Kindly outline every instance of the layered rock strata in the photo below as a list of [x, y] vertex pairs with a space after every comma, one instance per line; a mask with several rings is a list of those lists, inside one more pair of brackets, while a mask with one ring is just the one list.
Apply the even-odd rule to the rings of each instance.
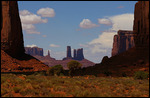
[[117, 35], [114, 35], [113, 47], [112, 52], [112, 56], [114, 56], [125, 51], [126, 51], [131, 48], [134, 47], [134, 36], [133, 31], [119, 30]]

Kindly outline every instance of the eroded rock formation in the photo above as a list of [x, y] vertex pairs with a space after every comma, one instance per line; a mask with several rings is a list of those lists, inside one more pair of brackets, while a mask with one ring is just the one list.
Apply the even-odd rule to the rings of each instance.
[[75, 54], [77, 54], [76, 58], [73, 59], [78, 60], [83, 60], [84, 58], [83, 52], [83, 48], [79, 49], [77, 49], [77, 53]]
[[63, 58], [63, 60], [70, 59], [79, 60], [79, 61], [84, 59], [83, 48], [78, 49], [74, 49], [74, 53], [72, 54], [74, 54], [72, 58], [71, 53], [71, 46], [67, 46], [67, 57]]
[[25, 47], [25, 53], [30, 55], [35, 56], [36, 55], [43, 56], [43, 48], [33, 47]]
[[0, 4], [2, 10], [1, 15], [2, 16], [1, 19], [1, 26], [2, 24], [1, 29], [1, 49], [3, 50], [10, 55], [14, 57], [19, 57], [24, 54], [24, 46], [23, 35], [22, 30], [21, 23], [19, 15], [18, 6], [17, 1], [0, 1], [1, 2], [1, 6]]
[[75, 59], [77, 57], [77, 53], [75, 48], [74, 50], [74, 54], [73, 58]]
[[119, 30], [117, 35], [114, 36], [113, 47], [112, 52], [112, 56], [114, 56], [125, 51], [126, 51], [131, 48], [134, 47], [134, 36], [133, 31]]
[[136, 32], [135, 41], [135, 46], [138, 47], [149, 47], [149, 1], [139, 1], [135, 4], [134, 17], [134, 23], [133, 30], [135, 34]]
[[48, 66], [31, 56], [26, 54], [25, 53], [23, 37], [22, 28], [20, 19], [19, 14], [17, 1], [0, 1], [1, 15], [1, 72], [25, 72], [42, 71], [46, 71], [48, 68]]
[[71, 47], [69, 46], [67, 46], [67, 58], [72, 58], [71, 53]]

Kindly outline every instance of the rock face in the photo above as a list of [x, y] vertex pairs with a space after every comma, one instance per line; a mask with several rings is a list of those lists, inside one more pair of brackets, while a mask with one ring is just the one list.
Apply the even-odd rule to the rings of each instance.
[[[30, 48], [32, 47], [25, 47], [25, 53], [33, 56], [38, 55], [39, 56], [43, 56], [43, 48], [34, 47]], [[50, 55], [49, 53], [48, 55]]]
[[134, 23], [133, 30], [135, 34], [136, 32], [135, 39], [135, 46], [138, 47], [149, 47], [149, 1], [139, 1], [135, 4], [134, 17]]
[[0, 1], [1, 2], [1, 6], [0, 4], [2, 10], [1, 13], [1, 49], [5, 51], [7, 53], [13, 57], [18, 57], [24, 54], [24, 46], [23, 35], [22, 30], [21, 23], [19, 15], [18, 6], [17, 1]]
[[74, 54], [72, 58], [71, 53], [71, 46], [67, 46], [67, 57], [63, 58], [63, 60], [70, 59], [79, 60], [79, 61], [84, 59], [83, 50], [83, 48], [78, 49], [74, 49], [74, 53], [72, 54]]
[[46, 55], [50, 57], [50, 53], [48, 49], [48, 55]]
[[84, 58], [83, 52], [83, 48], [79, 49], [77, 49], [76, 54], [76, 58], [73, 59], [77, 60], [83, 60]]
[[71, 53], [71, 47], [69, 46], [67, 46], [67, 58], [72, 58]]
[[73, 57], [74, 59], [77, 58], [77, 53], [75, 48], [74, 51], [74, 56]]
[[119, 30], [117, 35], [114, 36], [113, 47], [112, 52], [112, 56], [114, 56], [125, 51], [126, 51], [131, 48], [134, 47], [134, 36], [133, 31]]

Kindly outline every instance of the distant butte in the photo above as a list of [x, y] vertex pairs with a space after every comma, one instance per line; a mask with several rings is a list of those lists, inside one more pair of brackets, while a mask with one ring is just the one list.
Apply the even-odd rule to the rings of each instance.
[[[67, 67], [67, 63], [72, 60], [76, 60], [82, 64], [83, 65], [82, 67], [94, 66], [92, 65], [96, 64], [84, 58], [83, 52], [83, 48], [77, 50], [77, 52], [75, 49], [74, 53], [74, 57], [71, 56], [71, 46], [67, 46], [67, 50], [66, 53], [67, 51], [66, 56], [68, 56], [62, 59], [64, 60], [56, 60], [56, 59], [51, 57], [50, 54], [49, 50], [48, 53], [48, 55], [44, 56], [42, 55], [44, 54], [40, 55], [39, 56], [39, 51], [37, 52], [38, 49], [43, 50], [43, 48], [34, 47], [30, 48], [32, 47], [28, 48], [30, 47], [25, 47], [26, 53], [31, 55], [33, 56], [44, 63], [49, 66], [52, 66], [60, 64], [65, 68], [63, 69], [68, 69]], [[31, 50], [30, 52], [28, 51]]]

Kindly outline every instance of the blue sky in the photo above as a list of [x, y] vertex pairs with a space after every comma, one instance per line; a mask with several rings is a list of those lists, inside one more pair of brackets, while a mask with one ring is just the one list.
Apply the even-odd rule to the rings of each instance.
[[119, 29], [126, 30], [132, 30], [134, 15], [134, 6], [137, 1], [18, 1], [20, 16], [22, 22], [24, 38], [24, 46], [29, 46], [31, 47], [36, 45], [37, 46], [44, 49], [44, 54], [46, 55], [48, 50], [52, 51], [51, 52], [51, 56], [56, 58], [57, 59], [61, 59], [66, 56], [66, 47], [69, 45], [72, 49], [83, 48], [84, 50], [84, 57], [96, 63], [102, 62], [101, 61], [102, 57], [106, 55], [110, 57], [111, 55], [111, 51], [112, 47], [113, 37], [117, 32]]

